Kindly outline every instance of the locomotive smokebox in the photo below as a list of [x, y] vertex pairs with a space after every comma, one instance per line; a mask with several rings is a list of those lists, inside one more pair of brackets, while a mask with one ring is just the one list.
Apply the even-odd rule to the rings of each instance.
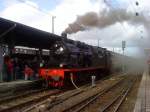
[[67, 33], [66, 32], [62, 32], [61, 35], [62, 37], [67, 38]]

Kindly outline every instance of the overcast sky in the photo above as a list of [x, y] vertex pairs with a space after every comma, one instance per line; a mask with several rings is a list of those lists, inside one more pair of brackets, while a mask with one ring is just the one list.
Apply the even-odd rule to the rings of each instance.
[[[143, 48], [149, 47], [148, 44], [149, 39], [148, 26], [144, 25], [148, 23], [147, 17], [148, 19], [150, 15], [149, 10], [150, 10], [149, 6], [150, 0], [0, 0], [0, 17], [1, 17], [21, 23], [46, 31], [51, 32], [52, 28], [52, 19], [51, 21], [52, 16], [56, 16], [55, 21], [55, 33], [59, 35], [68, 27], [68, 24], [75, 22], [77, 17], [84, 15], [89, 12], [96, 12], [100, 17], [102, 12], [107, 18], [105, 19], [114, 20], [116, 21], [104, 27], [95, 27], [83, 26], [87, 29], [84, 31], [79, 31], [70, 35], [69, 34], [69, 38], [82, 41], [92, 45], [98, 45], [98, 39], [100, 47], [105, 47], [116, 51], [121, 53], [121, 43], [124, 39], [127, 43], [127, 48], [125, 53], [129, 55], [141, 55]], [[119, 12], [115, 13], [109, 19], [109, 13], [114, 10], [124, 10], [128, 12], [128, 13], [123, 14]], [[136, 20], [136, 12], [138, 12], [139, 16], [143, 16], [141, 18]], [[128, 18], [128, 16], [133, 16], [126, 19], [126, 14]], [[135, 3], [138, 2], [138, 5]]]

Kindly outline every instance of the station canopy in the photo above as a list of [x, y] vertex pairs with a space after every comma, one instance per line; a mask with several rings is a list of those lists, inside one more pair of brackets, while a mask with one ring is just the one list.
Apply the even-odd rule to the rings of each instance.
[[34, 48], [49, 49], [51, 44], [52, 43], [57, 40], [60, 40], [61, 38], [60, 36], [47, 32], [39, 30], [35, 28], [30, 27], [19, 23], [4, 19], [5, 18], [0, 18], [0, 40], [1, 44], [13, 45], [16, 46], [21, 46]]

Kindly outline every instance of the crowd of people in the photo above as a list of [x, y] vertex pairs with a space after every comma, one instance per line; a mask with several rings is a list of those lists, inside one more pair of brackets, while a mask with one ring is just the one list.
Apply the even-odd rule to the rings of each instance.
[[40, 64], [37, 63], [37, 59], [31, 60], [26, 60], [18, 59], [17, 57], [13, 58], [11, 58], [7, 55], [5, 55], [4, 58], [2, 68], [2, 80], [3, 82], [7, 82], [20, 79], [29, 80], [34, 80], [38, 78], [38, 67], [39, 69], [38, 65]]

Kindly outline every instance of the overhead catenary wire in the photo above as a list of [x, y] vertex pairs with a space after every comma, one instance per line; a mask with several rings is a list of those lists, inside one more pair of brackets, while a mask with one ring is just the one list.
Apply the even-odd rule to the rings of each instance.
[[[133, 9], [133, 12], [137, 12], [136, 9], [135, 5], [134, 5], [132, 0], [128, 0], [128, 3], [131, 4], [131, 8]], [[135, 4], [137, 4], [136, 1]], [[139, 7], [139, 2], [138, 5]]]
[[[128, 30], [121, 21], [120, 17], [119, 19], [119, 14], [118, 16], [115, 12], [113, 16], [120, 21], [117, 22], [119, 22], [122, 27], [121, 27], [124, 33], [126, 34], [128, 31]], [[119, 8], [117, 6], [121, 5], [115, 0], [112, 1], [116, 3], [114, 4], [112, 8], [111, 4], [107, 3], [105, 4], [107, 5], [113, 9], [116, 10], [116, 8]], [[108, 1], [103, 1], [106, 2]], [[134, 9], [133, 10], [134, 12]], [[136, 11], [135, 10], [135, 12], [136, 12]], [[137, 32], [138, 32], [138, 31], [137, 30]]]
[[[113, 16], [115, 19], [118, 20], [118, 23], [120, 23], [121, 26], [122, 26], [121, 28], [122, 28], [122, 31], [126, 33], [128, 31], [122, 22], [121, 22], [121, 20], [119, 17], [115, 12]], [[107, 1], [104, 0], [104, 3], [106, 3], [106, 5], [107, 5], [112, 8], [113, 10], [116, 10], [115, 7], [113, 7], [110, 4], [106, 3]], [[116, 1], [115, 3], [117, 3]], [[114, 0], [115, 1], [115, 0]], [[115, 5], [114, 5], [115, 6]]]
[[19, 2], [24, 3], [24, 4], [29, 6], [34, 9], [42, 13], [52, 17], [51, 20], [52, 18], [52, 33], [54, 33], [54, 19], [57, 17], [52, 14], [44, 10], [39, 7], [37, 7], [29, 3], [24, 0], [16, 0]]
[[[139, 2], [137, 1], [135, 1], [135, 5], [134, 4], [132, 0], [128, 0], [128, 3], [131, 4], [131, 7], [133, 11], [134, 14], [134, 12], [138, 13], [138, 17], [139, 16], [144, 16], [142, 14], [144, 13], [142, 13], [139, 15], [139, 13], [137, 11], [136, 6], [134, 6], [137, 5], [137, 9], [139, 6]], [[136, 33], [140, 33], [141, 35], [140, 37], [139, 35], [140, 39], [143, 39], [143, 29], [142, 31], [137, 28], [135, 30]], [[137, 16], [137, 15], [135, 16], [136, 18]], [[115, 1], [117, 0], [113, 0]], [[137, 4], [138, 3], [138, 6]], [[144, 8], [145, 8], [145, 7], [144, 6]]]
[[[135, 1], [135, 5], [134, 4], [132, 0], [128, 0], [131, 5], [134, 12], [136, 13], [136, 16], [143, 16], [142, 13], [139, 15], [139, 12], [137, 10], [136, 6], [139, 7], [139, 2], [138, 1]], [[141, 33], [141, 30], [140, 31], [137, 31], [139, 33], [143, 34], [143, 30], [142, 33]], [[139, 36], [143, 38], [143, 35]], [[136, 30], [138, 30], [137, 28]], [[135, 6], [135, 5], [137, 5]], [[145, 8], [145, 7], [144, 7]], [[138, 15], [137, 15], [138, 14]]]
[[[139, 14], [140, 12], [137, 11], [137, 8], [139, 8], [139, 2], [138, 1], [135, 1], [135, 4], [133, 2], [132, 0], [128, 0], [128, 3], [131, 4], [131, 8], [132, 8], [133, 12], [138, 13]], [[140, 15], [138, 15], [139, 17]], [[138, 5], [137, 5], [138, 4]], [[136, 5], [136, 6], [135, 5]], [[141, 16], [142, 16], [142, 15]]]
[[[128, 31], [122, 22], [121, 22], [121, 20], [118, 15], [115, 13], [112, 16], [114, 20], [116, 19], [116, 20], [119, 20], [117, 21], [121, 25], [121, 28], [123, 32], [126, 34]], [[115, 2], [114, 6], [112, 7], [112, 5], [108, 3], [108, 1], [107, 0], [104, 0], [104, 2], [106, 5], [109, 6], [110, 11], [112, 9], [112, 10], [116, 10], [117, 7], [115, 5], [117, 5], [118, 3]], [[115, 0], [114, 0], [115, 1]], [[118, 5], [119, 6], [119, 5]], [[115, 7], [114, 6], [115, 6]], [[116, 7], [116, 8], [115, 7]]]
[[44, 10], [39, 7], [37, 7], [33, 5], [32, 5], [24, 0], [16, 0], [19, 2], [24, 3], [24, 4], [29, 6], [32, 7], [32, 8], [37, 10], [38, 11], [43, 13], [47, 15], [54, 16], [54, 15]]
[[[131, 7], [133, 11], [133, 12], [137, 12], [135, 7], [132, 1], [130, 0], [128, 0], [128, 3], [131, 4], [132, 7]], [[115, 2], [116, 5], [114, 5], [113, 8], [116, 7], [117, 9], [116, 4], [117, 6], [121, 5], [115, 0], [112, 1]], [[123, 23], [119, 22], [120, 23], [120, 24], [123, 28], [124, 30], [127, 31], [126, 28]], [[115, 14], [116, 18], [118, 18], [119, 21], [120, 21], [120, 20], [119, 16]], [[137, 33], [139, 32], [138, 29], [134, 29], [138, 32]], [[139, 7], [139, 3], [138, 1], [138, 5]], [[107, 5], [109, 5], [108, 3]], [[135, 3], [136, 5], [136, 2]], [[111, 7], [111, 6], [110, 5], [110, 7]], [[126, 33], [126, 32], [125, 32], [125, 33]]]

